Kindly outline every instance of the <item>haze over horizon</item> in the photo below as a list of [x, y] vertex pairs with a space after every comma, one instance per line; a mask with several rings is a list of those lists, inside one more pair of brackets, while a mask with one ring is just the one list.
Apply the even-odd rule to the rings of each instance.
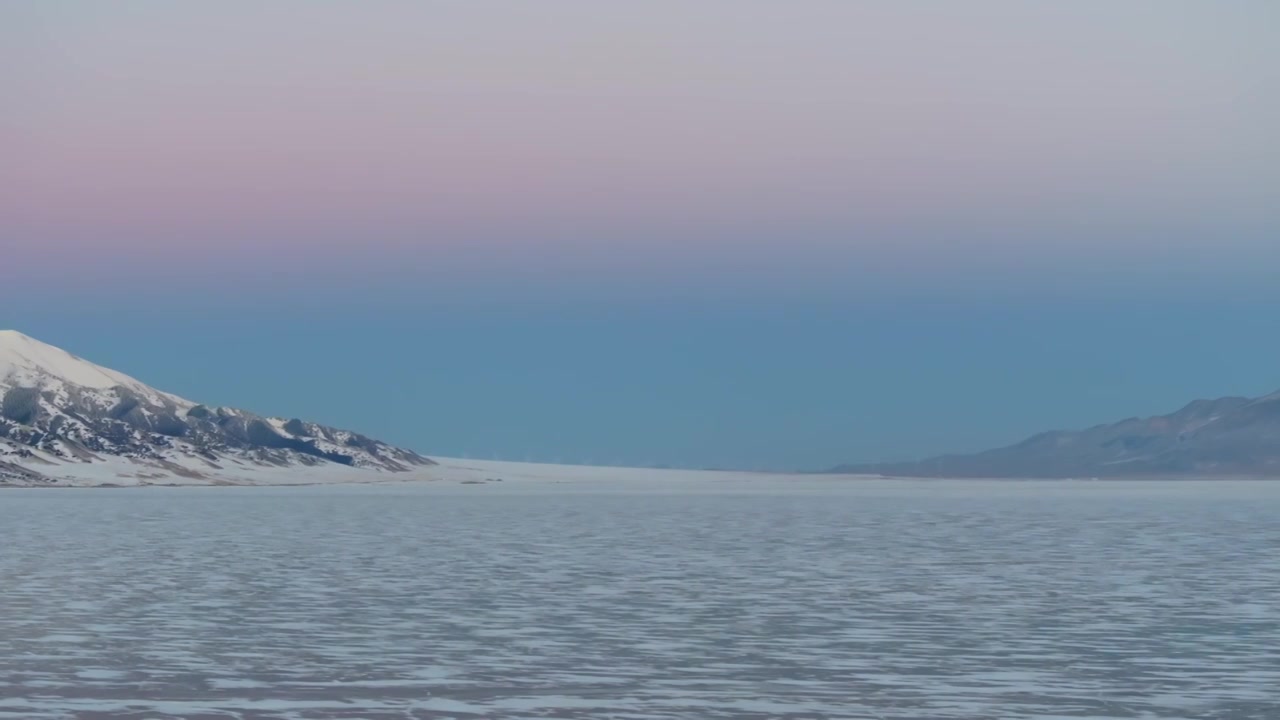
[[0, 156], [0, 328], [13, 328], [185, 397], [348, 426], [428, 454], [607, 463], [802, 469], [983, 449], [1046, 430], [1167, 412], [1193, 399], [1280, 390], [1275, 312], [1280, 305], [1280, 135], [1280, 6], [1265, 1], [1032, 4], [988, 0], [953, 6], [891, 2], [534, 3], [272, 2], [106, 4], [69, 0], [0, 5]]

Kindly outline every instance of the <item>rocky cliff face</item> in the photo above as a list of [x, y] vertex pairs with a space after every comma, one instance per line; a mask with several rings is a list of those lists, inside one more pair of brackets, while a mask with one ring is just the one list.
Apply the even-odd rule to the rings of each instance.
[[31, 483], [50, 477], [61, 463], [94, 463], [108, 457], [123, 458], [189, 478], [214, 477], [229, 464], [270, 468], [340, 466], [384, 472], [403, 472], [434, 463], [421, 455], [352, 432], [294, 419], [265, 417], [237, 409], [201, 405], [152, 388], [128, 376], [100, 367], [14, 331], [0, 331], [0, 481]]

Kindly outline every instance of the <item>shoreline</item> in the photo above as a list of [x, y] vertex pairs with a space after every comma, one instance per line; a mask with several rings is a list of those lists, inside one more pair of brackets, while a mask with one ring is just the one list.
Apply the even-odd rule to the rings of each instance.
[[436, 465], [402, 473], [394, 473], [338, 466], [294, 467], [285, 468], [241, 466], [220, 474], [195, 477], [173, 473], [161, 476], [164, 469], [120, 457], [108, 461], [57, 468], [72, 471], [26, 482], [0, 482], [0, 489], [54, 489], [96, 488], [107, 489], [215, 487], [277, 487], [435, 485], [493, 486], [500, 485], [661, 486], [724, 484], [750, 485], [759, 483], [936, 485], [977, 484], [1018, 485], [1081, 485], [1217, 483], [1266, 483], [1280, 480], [1280, 476], [1254, 475], [1160, 475], [1080, 477], [927, 477], [804, 472], [739, 471], [575, 465], [449, 458], [433, 458]]

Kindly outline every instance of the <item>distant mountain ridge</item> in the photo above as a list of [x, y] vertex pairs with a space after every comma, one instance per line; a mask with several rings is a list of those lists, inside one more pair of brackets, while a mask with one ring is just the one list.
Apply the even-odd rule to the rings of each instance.
[[265, 417], [243, 410], [202, 405], [150, 387], [131, 377], [97, 365], [12, 330], [0, 330], [0, 483], [36, 484], [53, 481], [66, 466], [99, 462], [109, 458], [127, 459], [147, 470], [193, 480], [214, 479], [229, 468], [310, 468], [331, 465], [386, 472], [402, 472], [435, 463], [419, 454], [355, 433], [301, 420]]
[[841, 465], [832, 471], [911, 477], [1063, 478], [1169, 476], [1253, 476], [1280, 477], [1280, 392], [1257, 398], [1227, 397], [1214, 400], [1195, 400], [1174, 413], [1147, 418], [1131, 418], [1078, 431], [1051, 431], [1036, 435], [1014, 445], [968, 455], [947, 455], [914, 462]]

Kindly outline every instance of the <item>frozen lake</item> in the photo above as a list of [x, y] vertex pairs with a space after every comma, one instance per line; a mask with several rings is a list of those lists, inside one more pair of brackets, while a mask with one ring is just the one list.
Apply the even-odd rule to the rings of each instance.
[[525, 483], [275, 488], [168, 488], [0, 491], [0, 718], [266, 719], [546, 718], [684, 719], [845, 718], [909, 720], [1055, 718], [1280, 719], [1280, 483], [904, 483], [746, 478], [739, 482], [584, 484]]

